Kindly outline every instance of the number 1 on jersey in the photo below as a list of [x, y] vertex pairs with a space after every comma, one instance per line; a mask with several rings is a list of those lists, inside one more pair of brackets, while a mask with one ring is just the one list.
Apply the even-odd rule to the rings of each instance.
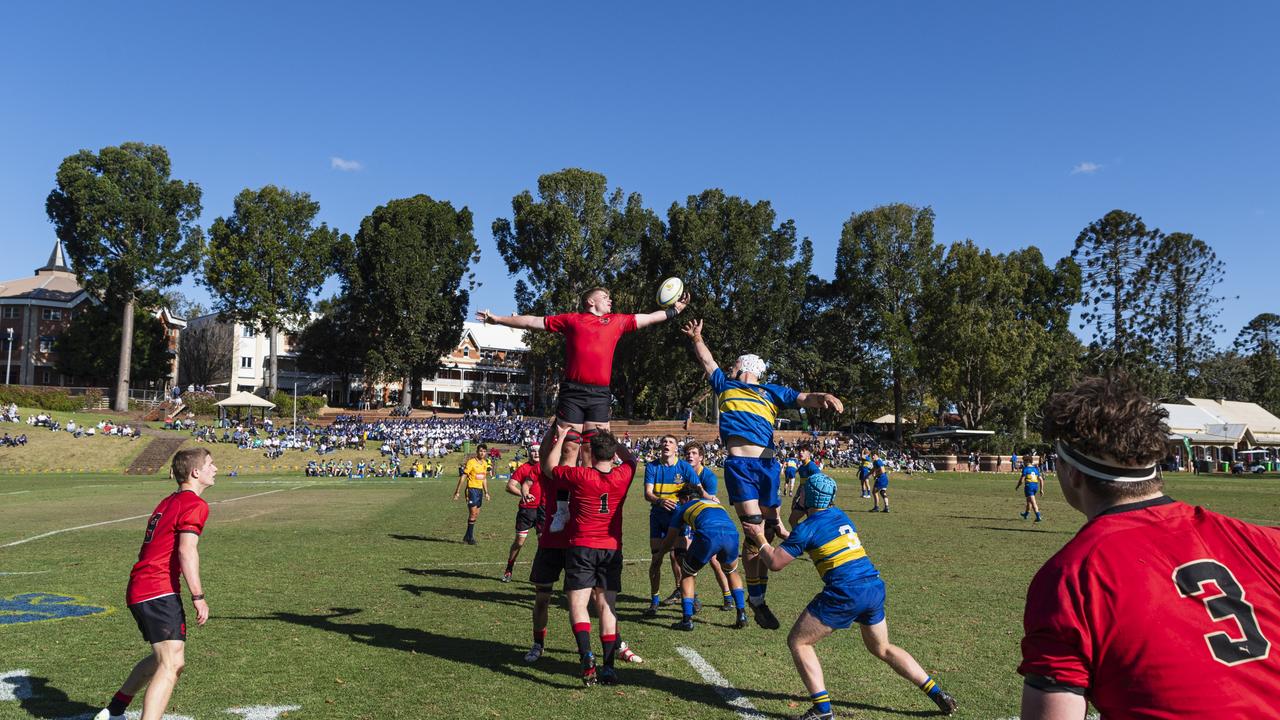
[[600, 505], [599, 510], [599, 514], [608, 514], [609, 511], [608, 506], [608, 493], [604, 493], [599, 496]]

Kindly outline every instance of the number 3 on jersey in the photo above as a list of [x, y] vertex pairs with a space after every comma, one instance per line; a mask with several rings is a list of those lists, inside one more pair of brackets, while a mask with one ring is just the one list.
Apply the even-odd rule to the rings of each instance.
[[[1267, 658], [1269, 653], [1270, 642], [1262, 633], [1251, 604], [1245, 600], [1245, 592], [1229, 569], [1214, 559], [1200, 559], [1180, 566], [1173, 571], [1172, 579], [1180, 595], [1185, 598], [1192, 598], [1202, 602], [1211, 619], [1216, 622], [1234, 618], [1243, 634], [1243, 639], [1233, 639], [1228, 631], [1211, 632], [1204, 636], [1211, 653], [1217, 661], [1229, 666]], [[1219, 592], [1209, 596], [1205, 586], [1210, 583], [1216, 584]]]

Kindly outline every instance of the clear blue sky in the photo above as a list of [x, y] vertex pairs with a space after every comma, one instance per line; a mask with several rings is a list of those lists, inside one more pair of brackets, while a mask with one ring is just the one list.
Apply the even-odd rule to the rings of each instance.
[[[167, 146], [176, 176], [204, 188], [204, 225], [229, 212], [236, 191], [272, 183], [313, 194], [326, 222], [350, 233], [377, 204], [421, 192], [473, 209], [482, 255], [473, 307], [512, 311], [511, 284], [488, 227], [541, 174], [574, 165], [599, 171], [664, 215], [670, 203], [710, 187], [771, 203], [815, 243], [817, 272], [829, 277], [841, 224], [853, 212], [894, 200], [934, 206], [940, 243], [969, 239], [999, 252], [1035, 243], [1051, 261], [1067, 253], [1080, 228], [1114, 208], [1131, 210], [1162, 230], [1191, 232], [1213, 246], [1228, 268], [1223, 343], [1256, 313], [1280, 310], [1273, 290], [1280, 281], [1280, 49], [1276, 3], [998, 3], [940, 2], [828, 3], [510, 3], [206, 3], [6, 3], [0, 10], [3, 162], [0, 166], [0, 276], [21, 277], [44, 262], [55, 237], [43, 209], [59, 161], [77, 150], [136, 140]], [[183, 291], [204, 296], [190, 281]]]

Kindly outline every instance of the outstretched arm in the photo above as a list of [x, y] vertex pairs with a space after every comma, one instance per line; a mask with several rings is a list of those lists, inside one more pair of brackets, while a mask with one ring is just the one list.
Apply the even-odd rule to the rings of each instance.
[[682, 312], [688, 304], [691, 296], [686, 291], [670, 310], [665, 309], [643, 314], [636, 314], [635, 317], [637, 329], [641, 329], [648, 326], [660, 323]]
[[519, 329], [546, 330], [545, 318], [541, 316], [531, 316], [523, 315], [501, 316], [496, 315], [487, 310], [481, 310], [476, 313], [477, 320], [486, 324], [496, 324]]
[[818, 409], [828, 409], [833, 410], [837, 413], [843, 413], [843, 405], [839, 398], [832, 394], [828, 393], [800, 393], [797, 397], [796, 402], [798, 406], [802, 407]]
[[543, 475], [548, 478], [552, 477], [552, 471], [557, 464], [560, 457], [567, 432], [569, 428], [562, 426], [558, 423], [552, 422], [541, 442], [541, 447], [547, 449], [541, 453], [540, 465]]
[[719, 367], [702, 337], [702, 330], [703, 324], [702, 320], [694, 320], [686, 323], [683, 328], [683, 333], [690, 338], [698, 361], [703, 368], [709, 378]]

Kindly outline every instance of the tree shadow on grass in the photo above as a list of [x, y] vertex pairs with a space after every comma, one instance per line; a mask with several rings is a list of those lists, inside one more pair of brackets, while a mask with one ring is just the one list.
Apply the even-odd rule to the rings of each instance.
[[[416, 568], [405, 567], [400, 569], [407, 573], [419, 576], [430, 576], [498, 582], [500, 578], [462, 570], [450, 569]], [[497, 567], [502, 564], [498, 562], [493, 565]]]
[[463, 544], [459, 540], [431, 537], [420, 535], [388, 534], [388, 538], [405, 541], [414, 541], [453, 544]]
[[406, 584], [399, 584], [400, 589], [419, 597], [429, 594], [434, 594], [456, 599], [466, 602], [478, 602], [502, 604], [523, 608], [531, 608], [533, 603], [533, 595], [529, 593], [518, 594], [496, 591], [479, 591], [466, 588], [459, 588]]
[[60, 719], [75, 716], [90, 717], [101, 708], [70, 700], [65, 692], [51, 685], [48, 678], [29, 676], [11, 676], [2, 681], [6, 688], [17, 700], [22, 710], [32, 717], [44, 719]]
[[990, 530], [1006, 532], [1016, 532], [1038, 534], [1046, 534], [1073, 535], [1074, 533], [1070, 531], [1058, 531], [1030, 528], [997, 527], [991, 526], [969, 526], [969, 529], [973, 529]]
[[[422, 629], [401, 627], [384, 623], [362, 623], [348, 620], [364, 610], [355, 608], [331, 608], [328, 614], [306, 614], [279, 612], [263, 617], [244, 619], [280, 621], [346, 636], [351, 641], [386, 649], [428, 655], [447, 661], [471, 665], [482, 670], [561, 689], [580, 689], [578, 662], [545, 655], [535, 666], [523, 664], [518, 649], [507, 643], [481, 639], [449, 636]], [[621, 686], [643, 687], [722, 710], [727, 706], [711, 685], [659, 675], [655, 670], [624, 665], [618, 667]], [[883, 712], [912, 717], [936, 715], [932, 711], [905, 711], [852, 702], [837, 702], [842, 707]], [[796, 700], [798, 696], [755, 690], [743, 694], [748, 697], [784, 702]], [[760, 712], [766, 717], [786, 719], [786, 715]]]

